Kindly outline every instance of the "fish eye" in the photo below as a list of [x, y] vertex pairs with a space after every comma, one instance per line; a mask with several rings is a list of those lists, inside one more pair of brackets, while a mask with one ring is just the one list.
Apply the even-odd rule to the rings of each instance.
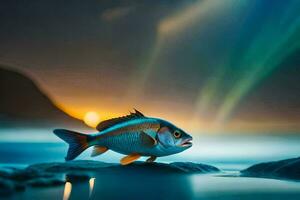
[[174, 131], [173, 136], [176, 138], [180, 138], [181, 137], [181, 133], [178, 131]]

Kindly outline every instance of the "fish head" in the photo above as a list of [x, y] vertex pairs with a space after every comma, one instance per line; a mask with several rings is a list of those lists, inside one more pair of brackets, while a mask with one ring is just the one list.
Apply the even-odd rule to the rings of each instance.
[[181, 129], [172, 124], [168, 122], [163, 122], [165, 123], [161, 123], [161, 127], [158, 131], [157, 135], [158, 139], [159, 144], [160, 143], [164, 150], [170, 153], [178, 153], [183, 151], [191, 147], [192, 145], [192, 136], [191, 136]]

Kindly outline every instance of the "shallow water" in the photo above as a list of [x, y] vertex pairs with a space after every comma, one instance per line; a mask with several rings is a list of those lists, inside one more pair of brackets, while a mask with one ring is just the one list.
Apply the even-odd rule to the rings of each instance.
[[299, 198], [300, 192], [300, 183], [296, 182], [278, 180], [255, 178], [231, 177], [225, 177], [214, 174], [206, 175], [171, 175], [139, 174], [127, 173], [125, 174], [94, 174], [92, 178], [84, 182], [74, 183], [68, 183], [64, 186], [48, 188], [28, 188], [25, 192], [17, 194], [10, 199], [68, 199], [72, 200], [87, 199], [172, 199], [200, 199], [204, 200], [219, 199], [225, 200], [232, 199], [258, 199], [256, 200], [271, 199], [286, 200]]
[[[300, 182], [257, 178], [237, 177], [238, 171], [256, 163], [295, 157], [299, 157], [300, 147], [300, 137], [292, 134], [267, 135], [254, 135], [201, 135], [194, 137], [194, 143], [193, 147], [186, 151], [175, 155], [157, 159], [161, 162], [188, 161], [210, 164], [223, 170], [221, 174], [198, 175], [138, 174], [134, 173], [118, 174], [107, 173], [103, 174], [97, 173], [91, 175], [91, 179], [84, 182], [73, 182], [69, 183], [65, 186], [61, 186], [46, 188], [28, 188], [23, 192], [19, 192], [7, 199], [90, 199], [177, 199], [218, 199], [222, 200], [233, 199], [298, 199], [300, 195]], [[35, 163], [60, 161], [63, 162], [67, 149], [67, 145], [62, 142], [52, 134], [50, 130], [0, 130], [0, 165], [4, 166], [11, 165], [21, 167]], [[122, 155], [110, 151], [94, 159], [106, 162], [118, 162]], [[78, 159], [90, 159], [91, 148], [81, 155]], [[37, 133], [41, 133], [38, 137], [34, 137]], [[22, 134], [19, 138], [15, 134]]]

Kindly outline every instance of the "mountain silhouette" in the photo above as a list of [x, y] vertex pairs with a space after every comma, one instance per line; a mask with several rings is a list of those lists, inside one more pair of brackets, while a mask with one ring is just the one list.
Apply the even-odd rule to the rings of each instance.
[[55, 127], [60, 126], [74, 127], [72, 126], [80, 127], [84, 127], [84, 124], [79, 120], [72, 117], [68, 115], [57, 107], [49, 98], [38, 86], [36, 83], [23, 73], [8, 69], [0, 65], [0, 127], [21, 126], [51, 126]]

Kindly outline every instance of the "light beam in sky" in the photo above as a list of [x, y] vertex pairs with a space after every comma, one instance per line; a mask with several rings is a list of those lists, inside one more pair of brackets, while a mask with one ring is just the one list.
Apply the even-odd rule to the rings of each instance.
[[132, 101], [137, 100], [139, 96], [145, 87], [145, 85], [148, 80], [150, 75], [154, 72], [157, 67], [160, 54], [164, 49], [165, 45], [170, 45], [172, 39], [180, 34], [184, 30], [186, 30], [195, 25], [201, 23], [201, 19], [205, 19], [205, 15], [214, 13], [218, 13], [224, 4], [217, 0], [205, 0], [203, 1], [197, 1], [184, 7], [172, 15], [162, 20], [157, 26], [157, 34], [155, 43], [152, 50], [149, 55], [148, 59], [139, 66], [136, 71], [133, 75], [131, 79], [132, 81], [129, 88], [128, 93], [128, 98]]
[[272, 73], [281, 62], [291, 53], [298, 48], [300, 48], [300, 43], [298, 39], [300, 32], [300, 17], [295, 5], [290, 5], [287, 12], [283, 12], [277, 19], [273, 17], [265, 23], [264, 30], [257, 36], [241, 61], [241, 67], [243, 70], [240, 75], [238, 80], [225, 97], [224, 101], [219, 110], [217, 117], [217, 122], [222, 124], [224, 122], [229, 119], [234, 109], [239, 103], [259, 82]]
[[[228, 52], [229, 59], [219, 62], [224, 65], [217, 68], [220, 70], [215, 72], [215, 78], [209, 81], [199, 89], [195, 107], [193, 123], [197, 121], [202, 112], [207, 112], [204, 110], [210, 107], [212, 102], [220, 90], [220, 86], [226, 81], [226, 69], [232, 67], [237, 67], [235, 74], [238, 78], [226, 94], [215, 116], [217, 124], [221, 124], [230, 119], [232, 113], [240, 102], [258, 83], [271, 74], [278, 65], [291, 53], [300, 46], [297, 39], [299, 28], [299, 15], [297, 10], [299, 4], [295, 1], [291, 1], [291, 4], [284, 8], [280, 14], [276, 16], [269, 11], [266, 20], [262, 22], [263, 26], [262, 30], [255, 35], [253, 40], [245, 41], [249, 43], [249, 48], [242, 53], [234, 51], [234, 46], [232, 52]], [[164, 50], [172, 45], [172, 40], [183, 36], [195, 27], [201, 28], [201, 21], [226, 13], [231, 14], [236, 11], [255, 12], [256, 6], [260, 4], [259, 2], [241, 1], [232, 0], [229, 2], [210, 0], [212, 1], [203, 0], [187, 5], [173, 14], [161, 20], [157, 27], [157, 35], [155, 44], [153, 46], [152, 52], [143, 64], [141, 64], [134, 76], [128, 95], [137, 99], [144, 89], [147, 81], [150, 81], [149, 77], [159, 65], [159, 61]], [[236, 66], [230, 66], [233, 64], [227, 60], [235, 60]], [[239, 19], [240, 24], [244, 24], [243, 19]], [[248, 27], [239, 27], [243, 29]]]
[[[162, 20], [160, 22], [157, 26], [157, 37], [151, 53], [146, 62], [142, 64], [138, 67], [137, 72], [133, 76], [132, 81], [129, 88], [128, 97], [131, 101], [138, 100], [139, 95], [140, 95], [145, 87], [146, 82], [149, 81], [149, 77], [155, 70], [159, 64], [160, 54], [164, 51], [164, 47], [172, 45], [172, 40], [185, 35], [184, 33], [189, 32], [191, 28], [197, 27], [197, 28], [201, 27], [202, 20], [205, 21], [210, 17], [214, 17], [225, 12], [233, 12], [233, 8], [238, 9], [240, 8], [237, 6], [231, 6], [221, 1], [215, 0], [204, 0], [202, 1], [197, 1], [191, 4], [186, 5], [181, 9]], [[197, 121], [199, 115], [212, 99], [217, 91], [218, 85], [221, 84], [222, 78], [224, 74], [224, 71], [220, 72], [217, 72], [219, 77], [207, 83], [199, 93], [195, 106], [194, 119], [191, 120], [193, 123]], [[231, 3], [235, 5], [236, 0], [232, 0]], [[240, 3], [242, 7], [246, 3]]]

